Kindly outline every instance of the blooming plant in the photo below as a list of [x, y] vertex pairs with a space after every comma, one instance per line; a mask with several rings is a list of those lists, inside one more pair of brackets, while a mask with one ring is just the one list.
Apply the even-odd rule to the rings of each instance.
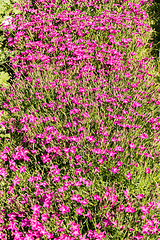
[[12, 19], [12, 24], [4, 26], [6, 37], [13, 52], [18, 49], [19, 53], [11, 60], [16, 76], [12, 84], [7, 87], [2, 86], [0, 93], [1, 109], [7, 113], [1, 123], [9, 137], [1, 138], [0, 151], [0, 239], [30, 240], [39, 239], [93, 240], [112, 239], [122, 240], [137, 239], [160, 239], [160, 213], [159, 190], [160, 178], [159, 169], [160, 165], [159, 136], [160, 131], [159, 100], [160, 86], [153, 81], [156, 71], [153, 59], [149, 52], [147, 39], [151, 36], [152, 30], [149, 24], [147, 10], [152, 1], [129, 1], [96, 0], [92, 1], [82, 0], [38, 0], [34, 2], [29, 0], [16, 5], [23, 12]]

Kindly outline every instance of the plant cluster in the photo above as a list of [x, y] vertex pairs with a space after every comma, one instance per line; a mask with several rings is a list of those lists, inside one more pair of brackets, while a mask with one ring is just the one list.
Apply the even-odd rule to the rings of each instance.
[[22, 13], [13, 18], [11, 26], [4, 26], [5, 32], [11, 52], [16, 55], [10, 59], [16, 76], [11, 85], [0, 87], [0, 109], [6, 113], [1, 122], [1, 126], [5, 134], [1, 136], [0, 153], [0, 239], [31, 240], [37, 239], [94, 240], [112, 239], [123, 240], [135, 239], [139, 240], [160, 239], [160, 210], [159, 193], [160, 175], [159, 171], [160, 163], [160, 118], [159, 111], [160, 101], [159, 97], [160, 87], [158, 83], [154, 81], [157, 75], [154, 59], [151, 55], [152, 44], [149, 40], [153, 32], [150, 26], [147, 10], [151, 3], [147, 0], [135, 1], [119, 0], [96, 0], [92, 1], [84, 0], [37, 0], [33, 2], [29, 0], [17, 5]]
[[[9, 61], [11, 56], [12, 57], [15, 56], [15, 53], [11, 53], [10, 51], [10, 47], [8, 45], [8, 41], [6, 37], [5, 36], [5, 32], [3, 28], [3, 24], [11, 24], [12, 15], [13, 16], [22, 12], [15, 7], [13, 9], [14, 4], [18, 1], [16, 0], [0, 0], [0, 85], [3, 83], [6, 87], [8, 84], [8, 82], [11, 83], [11, 80], [15, 77], [14, 72], [11, 65]], [[22, 0], [18, 0], [19, 3]], [[9, 18], [10, 20], [10, 21], [8, 20]]]

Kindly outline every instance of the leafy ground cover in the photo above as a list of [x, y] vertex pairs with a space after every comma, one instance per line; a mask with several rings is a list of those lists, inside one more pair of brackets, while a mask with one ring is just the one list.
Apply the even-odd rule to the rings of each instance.
[[10, 65], [10, 57], [14, 57], [14, 53], [11, 53], [8, 44], [8, 40], [4, 35], [4, 31], [2, 27], [2, 23], [12, 16], [16, 17], [15, 16], [16, 14], [20, 14], [21, 12], [20, 10], [15, 7], [13, 9], [14, 4], [17, 2], [21, 2], [21, 0], [0, 0], [0, 83], [6, 84], [6, 80], [7, 81], [11, 82], [11, 79], [16, 76], [14, 76], [14, 71], [13, 71], [11, 66]]
[[159, 100], [160, 86], [156, 79], [158, 75], [154, 60], [151, 55], [152, 47], [151, 37], [153, 33], [147, 12], [152, 3], [146, 0], [138, 1], [81, 1], [38, 0], [23, 2], [19, 6], [22, 13], [13, 18], [11, 26], [4, 26], [8, 44], [15, 56], [10, 60], [14, 69], [16, 77], [10, 85], [1, 87], [0, 96], [1, 110], [5, 112], [1, 124], [2, 128], [0, 151], [0, 239], [21, 239], [25, 240], [42, 239], [68, 240], [103, 239], [155, 239], [160, 239], [160, 206], [159, 193], [160, 175], [159, 171], [160, 163], [159, 138], [160, 122]]

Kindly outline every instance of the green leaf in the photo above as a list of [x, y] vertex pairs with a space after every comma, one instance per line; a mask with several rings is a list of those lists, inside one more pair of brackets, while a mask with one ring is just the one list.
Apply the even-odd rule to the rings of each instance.
[[13, 13], [17, 15], [17, 14], [21, 14], [22, 11], [14, 8], [12, 11], [13, 11]]
[[8, 85], [7, 80], [11, 79], [10, 78], [9, 74], [3, 71], [0, 73], [0, 85], [3, 84], [3, 87], [7, 87], [9, 84]]
[[8, 80], [9, 80], [10, 77], [8, 73], [5, 73], [3, 70], [0, 74], [0, 84], [2, 84], [6, 82]]

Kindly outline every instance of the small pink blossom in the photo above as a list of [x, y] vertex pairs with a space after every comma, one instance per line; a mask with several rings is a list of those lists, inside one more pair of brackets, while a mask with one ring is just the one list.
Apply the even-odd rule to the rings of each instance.
[[71, 199], [72, 200], [76, 200], [74, 201], [80, 202], [78, 201], [82, 198], [78, 195], [80, 194], [75, 194], [77, 195], [73, 195]]
[[41, 213], [40, 212], [40, 210], [41, 206], [35, 204], [33, 207], [30, 208], [33, 210], [33, 214]]
[[42, 222], [43, 221], [48, 221], [46, 220], [50, 217], [46, 214], [42, 214], [41, 217]]
[[89, 201], [85, 198], [85, 199], [80, 201], [81, 204], [83, 205], [88, 204]]
[[83, 215], [81, 214], [85, 211], [84, 210], [81, 206], [80, 208], [76, 209], [77, 216], [79, 213], [79, 215]]
[[141, 239], [143, 240], [144, 238], [142, 234], [141, 236], [139, 232], [137, 232], [137, 236], [132, 236], [138, 240], [142, 240]]
[[119, 170], [116, 166], [115, 169], [113, 166], [111, 170], [111, 171], [113, 174], [117, 173], [118, 174], [120, 170], [120, 168]]
[[124, 205], [119, 205], [119, 210], [122, 211], [125, 209]]
[[69, 212], [70, 212], [70, 209], [69, 211], [70, 207], [62, 205], [59, 209], [62, 213], [63, 214]]
[[118, 161], [117, 164], [118, 167], [122, 166], [123, 163], [120, 161]]
[[142, 212], [145, 214], [146, 213], [150, 214], [149, 207], [143, 206], [140, 207]]
[[127, 177], [127, 180], [132, 179], [132, 177], [131, 179], [132, 174], [128, 173], [124, 175]]
[[133, 207], [128, 206], [128, 207], [125, 208], [125, 212], [134, 213], [135, 212], [135, 208]]
[[146, 168], [146, 172], [147, 174], [151, 172], [152, 171], [148, 168]]
[[129, 144], [130, 148], [134, 148], [135, 150], [135, 146], [131, 141], [131, 144]]
[[18, 176], [16, 176], [14, 180], [12, 180], [15, 187], [18, 183], [19, 185], [20, 180]]
[[26, 166], [21, 166], [19, 169], [20, 174], [21, 173], [26, 171]]
[[141, 199], [145, 197], [143, 194], [140, 194], [136, 196], [138, 199]]

